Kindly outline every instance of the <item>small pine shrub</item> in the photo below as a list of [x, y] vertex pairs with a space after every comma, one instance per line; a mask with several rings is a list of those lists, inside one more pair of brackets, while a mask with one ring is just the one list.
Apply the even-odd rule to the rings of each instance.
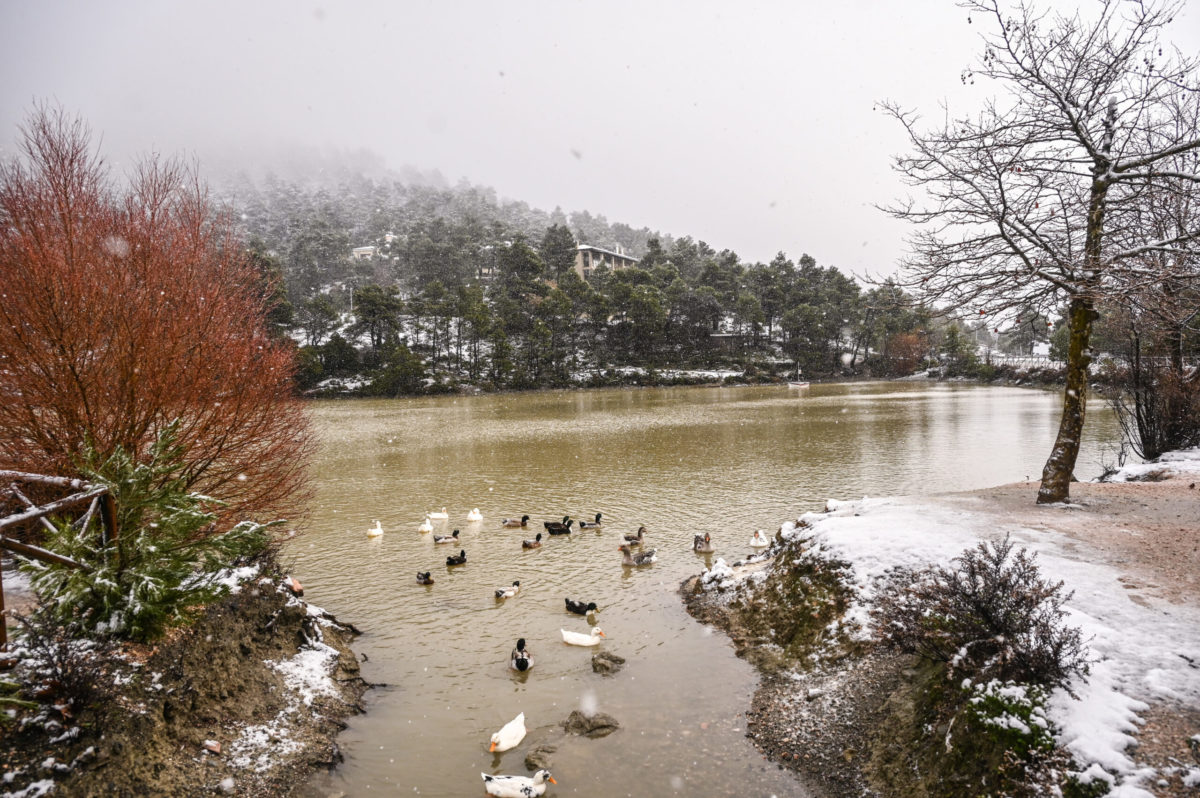
[[982, 542], [954, 559], [955, 567], [937, 566], [919, 571], [893, 574], [884, 586], [873, 613], [885, 642], [945, 664], [975, 680], [999, 680], [1051, 686], [1065, 686], [1073, 675], [1085, 675], [1089, 670], [1080, 629], [1063, 626], [1063, 605], [1073, 594], [1063, 592], [1063, 583], [1052, 584], [1041, 577], [1033, 555], [1023, 548], [1015, 552], [1009, 538], [997, 543]]
[[84, 709], [107, 698], [111, 691], [111, 678], [105, 674], [113, 655], [112, 645], [104, 641], [75, 638], [67, 628], [45, 613], [35, 613], [30, 616], [12, 613], [18, 624], [14, 642], [14, 652], [20, 660], [20, 685], [25, 698], [32, 701], [21, 702], [24, 707], [35, 706], [34, 701], [55, 704], [64, 718], [78, 716]]
[[37, 561], [23, 563], [48, 619], [88, 636], [114, 636], [147, 642], [159, 636], [167, 627], [185, 619], [189, 608], [210, 602], [228, 589], [216, 581], [219, 572], [234, 562], [260, 555], [269, 544], [268, 525], [245, 521], [222, 533], [215, 528], [217, 500], [189, 492], [185, 486], [186, 461], [184, 449], [176, 443], [177, 425], [172, 424], [158, 438], [143, 462], [121, 449], [97, 464], [94, 451], [86, 454], [84, 472], [89, 481], [108, 485], [117, 506], [118, 536], [109, 540], [95, 521], [81, 526], [60, 522], [46, 540], [46, 548], [87, 566], [86, 570]]

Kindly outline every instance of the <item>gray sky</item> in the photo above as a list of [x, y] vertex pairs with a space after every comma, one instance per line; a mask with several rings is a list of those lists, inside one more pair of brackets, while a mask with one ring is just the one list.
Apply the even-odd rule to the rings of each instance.
[[[84, 117], [103, 138], [103, 154], [115, 166], [139, 151], [195, 154], [202, 163], [261, 162], [273, 153], [301, 148], [373, 151], [390, 167], [412, 166], [495, 188], [500, 195], [550, 210], [557, 205], [735, 250], [747, 261], [768, 260], [779, 250], [856, 273], [890, 271], [903, 252], [905, 228], [873, 208], [904, 194], [888, 159], [906, 145], [898, 128], [872, 107], [876, 100], [893, 99], [937, 118], [942, 100], [957, 112], [968, 110], [990, 87], [963, 87], [958, 76], [979, 54], [979, 26], [949, 0], [815, 2], [790, 0], [769, 3], [488, 0], [484, 2], [295, 2], [291, 0], [107, 0], [0, 0], [0, 72], [3, 76], [0, 144], [11, 153], [17, 127], [36, 99], [49, 99]], [[1200, 39], [1200, 14], [1194, 6], [1181, 14], [1172, 35], [1195, 54]]]

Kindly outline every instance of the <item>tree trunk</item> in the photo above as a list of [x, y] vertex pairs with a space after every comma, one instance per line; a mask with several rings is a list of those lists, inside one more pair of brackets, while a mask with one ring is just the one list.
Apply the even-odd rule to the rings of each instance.
[[1069, 304], [1069, 322], [1070, 338], [1066, 369], [1066, 382], [1062, 417], [1053, 450], [1044, 467], [1041, 485], [1037, 498], [1037, 504], [1064, 502], [1069, 500], [1069, 488], [1079, 450], [1085, 415], [1088, 370], [1091, 360], [1089, 345], [1093, 322], [1098, 317], [1092, 298], [1076, 297]]

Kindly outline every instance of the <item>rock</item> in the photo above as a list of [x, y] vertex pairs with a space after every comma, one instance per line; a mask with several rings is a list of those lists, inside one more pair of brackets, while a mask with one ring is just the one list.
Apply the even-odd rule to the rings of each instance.
[[600, 651], [592, 656], [592, 667], [594, 672], [604, 675], [611, 675], [620, 669], [626, 661], [624, 658], [612, 653], [605, 651]]
[[231, 777], [227, 777], [219, 783], [219, 787], [224, 793], [231, 794], [235, 788], [235, 780]]
[[576, 709], [562, 724], [568, 733], [586, 736], [590, 738], [600, 738], [612, 733], [620, 727], [619, 722], [611, 716], [604, 713], [597, 713], [589, 716]]
[[551, 755], [556, 752], [557, 746], [550, 744], [540, 744], [528, 751], [524, 761], [527, 768], [532, 771], [543, 769], [549, 770], [552, 758]]

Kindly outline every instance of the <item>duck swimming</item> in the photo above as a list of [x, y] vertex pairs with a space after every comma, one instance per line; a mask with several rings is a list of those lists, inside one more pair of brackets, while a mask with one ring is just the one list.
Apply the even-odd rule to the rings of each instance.
[[771, 542], [765, 530], [759, 528], [753, 535], [750, 541], [749, 546], [756, 548], [764, 548], [770, 546]]
[[417, 572], [416, 580], [418, 584], [426, 585], [430, 585], [434, 584], [434, 580], [431, 576], [431, 572]]
[[632, 556], [630, 545], [626, 544], [619, 547], [619, 549], [622, 553], [622, 565], [628, 567], [650, 565], [656, 561], [656, 550], [650, 549]]
[[465, 550], [460, 550], [460, 554], [448, 556], [446, 559], [446, 564], [448, 567], [462, 565], [466, 563], [466, 557]]
[[525, 639], [521, 638], [516, 641], [516, 646], [511, 653], [510, 658], [510, 668], [517, 671], [524, 672], [533, 667], [534, 661], [530, 651], [526, 647]]
[[541, 547], [542, 533], [538, 533], [534, 539], [524, 539], [522, 542], [522, 548], [531, 549]]
[[595, 646], [599, 644], [600, 638], [606, 636], [599, 626], [593, 627], [588, 634], [573, 632], [560, 629], [564, 643], [579, 646]]
[[644, 543], [644, 538], [645, 534], [648, 530], [643, 526], [639, 526], [638, 531], [636, 535], [624, 535], [624, 539], [630, 544], [641, 545]]
[[695, 552], [700, 553], [710, 553], [715, 551], [715, 545], [712, 543], [710, 535], [706, 533], [703, 535], [695, 535], [693, 546]]
[[435, 544], [440, 544], [453, 543], [458, 541], [460, 530], [456, 529], [449, 535], [434, 535], [433, 540]]
[[529, 519], [529, 515], [524, 515], [519, 519], [503, 519], [501, 522], [501, 526], [505, 528], [522, 528], [526, 527]]
[[561, 521], [549, 521], [543, 522], [544, 528], [553, 534], [557, 533], [560, 534], [569, 530], [570, 525], [573, 523], [570, 516], [564, 515]]
[[432, 532], [433, 526], [430, 516], [427, 514], [423, 522], [419, 525], [418, 530], [419, 532], [424, 533]]
[[518, 745], [526, 734], [525, 719], [523, 711], [511, 721], [503, 726], [500, 730], [491, 736], [489, 752], [503, 752], [511, 749]]
[[497, 589], [494, 591], [496, 599], [505, 599], [513, 597], [517, 595], [520, 589], [520, 581], [514, 581], [511, 586]]
[[428, 517], [435, 520], [448, 520], [448, 514], [445, 507], [443, 506], [440, 511], [434, 511], [427, 513]]
[[542, 769], [537, 771], [532, 778], [523, 776], [503, 775], [494, 776], [481, 772], [487, 794], [498, 798], [536, 798], [545, 794], [547, 781], [553, 784], [558, 784], [548, 770]]
[[377, 519], [375, 522], [375, 526], [367, 530], [368, 537], [375, 537], [383, 535], [383, 530], [379, 521]]
[[579, 529], [601, 529], [601, 520], [602, 514], [598, 512], [594, 517], [594, 521], [579, 520]]
[[467, 517], [467, 522], [475, 522], [482, 521], [482, 514], [478, 508], [475, 508], [468, 512]]
[[574, 601], [570, 598], [565, 598], [565, 604], [567, 611], [578, 615], [585, 616], [594, 612], [598, 612], [597, 605], [593, 602]]

